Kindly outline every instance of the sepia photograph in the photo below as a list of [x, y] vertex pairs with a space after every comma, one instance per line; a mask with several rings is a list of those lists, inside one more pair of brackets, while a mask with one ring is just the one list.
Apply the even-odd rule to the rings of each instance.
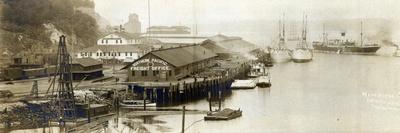
[[396, 0], [197, 0], [0, 0], [0, 133], [269, 133], [323, 133], [327, 132], [342, 133], [400, 133], [400, 75], [400, 1]]

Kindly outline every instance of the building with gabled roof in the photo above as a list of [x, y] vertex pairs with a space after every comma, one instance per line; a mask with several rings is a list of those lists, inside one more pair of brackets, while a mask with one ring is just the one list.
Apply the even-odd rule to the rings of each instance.
[[72, 71], [73, 80], [87, 80], [99, 78], [104, 76], [103, 73], [103, 66], [102, 62], [99, 61], [91, 58], [76, 58], [74, 59], [73, 59], [71, 64], [72, 66], [71, 73]]
[[209, 50], [199, 45], [192, 45], [188, 46], [185, 46], [158, 50], [152, 51], [143, 56], [124, 67], [123, 69], [128, 69], [128, 82], [145, 81], [174, 81], [192, 75], [201, 71], [208, 67], [209, 67], [210, 61], [216, 57], [217, 55]]
[[223, 48], [228, 49], [231, 51], [241, 53], [246, 53], [246, 54], [253, 50], [257, 48], [258, 47], [254, 44], [245, 40], [244, 40], [240, 37], [231, 36], [227, 36], [220, 34], [210, 37], [206, 40], [203, 42], [213, 43]]
[[108, 60], [113, 60], [115, 59], [121, 62], [131, 62], [137, 59], [145, 53], [151, 50], [151, 46], [146, 45], [142, 44], [137, 44], [139, 45], [96, 45], [82, 50], [78, 53], [77, 58], [91, 58], [99, 60], [103, 60], [101, 61], [105, 62]]
[[130, 33], [123, 31], [118, 31], [106, 35], [97, 40], [97, 45], [130, 45], [141, 44], [142, 42], [142, 38], [140, 33]]

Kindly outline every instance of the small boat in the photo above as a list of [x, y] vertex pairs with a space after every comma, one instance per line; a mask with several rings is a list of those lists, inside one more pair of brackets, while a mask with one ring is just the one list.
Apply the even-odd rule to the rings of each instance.
[[258, 81], [256, 85], [257, 86], [263, 88], [270, 87], [271, 85], [271, 83], [269, 77], [266, 75], [262, 75], [264, 76], [260, 76], [258, 79]]
[[242, 116], [242, 111], [240, 109], [236, 110], [228, 109], [230, 108], [225, 108], [225, 109], [221, 111], [208, 113], [207, 116], [204, 117], [204, 120], [228, 120], [236, 118]]
[[262, 63], [255, 63], [251, 65], [251, 67], [250, 72], [246, 75], [250, 78], [256, 78], [263, 74], [265, 70], [264, 68], [264, 64]]
[[[122, 100], [124, 101], [120, 102], [120, 105], [124, 107], [144, 107], [144, 103], [143, 100]], [[156, 107], [156, 103], [152, 103], [152, 102], [146, 100], [146, 107]]]
[[256, 87], [256, 80], [254, 79], [248, 79], [246, 80], [236, 80], [232, 83], [231, 88], [232, 89], [252, 89]]

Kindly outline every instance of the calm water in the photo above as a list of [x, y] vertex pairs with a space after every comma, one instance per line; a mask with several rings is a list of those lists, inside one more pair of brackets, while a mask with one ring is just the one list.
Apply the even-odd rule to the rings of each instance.
[[[234, 90], [232, 95], [224, 100], [222, 106], [232, 108], [243, 110], [243, 116], [229, 121], [201, 121], [204, 115], [186, 115], [186, 125], [187, 129], [186, 132], [200, 132], [204, 133], [215, 132], [400, 132], [400, 98], [400, 58], [373, 56], [343, 55], [326, 54], [316, 54], [313, 62], [302, 64], [298, 64], [290, 62], [276, 65], [270, 70], [272, 74], [272, 88], [259, 88], [248, 90]], [[111, 132], [180, 132], [181, 128], [181, 115], [168, 115], [164, 116], [157, 116], [134, 118], [123, 118], [118, 121], [118, 128]], [[185, 104], [187, 109], [208, 110], [208, 104], [206, 100], [199, 101]], [[115, 126], [114, 120], [110, 120], [109, 126]], [[194, 121], [199, 121], [190, 126]], [[182, 106], [176, 106], [177, 109]]]
[[[315, 58], [312, 62], [303, 64], [290, 63], [278, 64], [271, 69], [272, 77], [272, 88], [258, 88], [250, 90], [234, 90], [232, 96], [226, 98], [222, 106], [232, 108], [241, 108], [244, 116], [230, 121], [203, 121], [197, 122], [185, 131], [190, 132], [267, 132], [271, 131], [284, 132], [368, 132], [396, 131], [400, 132], [400, 127], [396, 124], [400, 123], [400, 58], [396, 58], [373, 56], [343, 55], [324, 54], [316, 54]], [[149, 132], [179, 132], [181, 129], [181, 115], [171, 115], [167, 116], [156, 116], [151, 119], [162, 122], [143, 124]], [[194, 109], [207, 110], [208, 104], [206, 100], [186, 104], [188, 109]], [[186, 123], [187, 128], [193, 122], [202, 119], [204, 115], [188, 115]]]

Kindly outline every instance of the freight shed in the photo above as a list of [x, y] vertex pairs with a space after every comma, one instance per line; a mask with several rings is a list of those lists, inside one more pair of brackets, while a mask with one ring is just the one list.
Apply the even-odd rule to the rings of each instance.
[[129, 64], [122, 69], [128, 69], [128, 82], [145, 81], [175, 81], [189, 76], [202, 71], [206, 68], [210, 67], [211, 63], [209, 62], [214, 59], [217, 55], [209, 50], [199, 45], [191, 45], [189, 46], [185, 46], [158, 50], [150, 52], [140, 58]]
[[77, 58], [72, 61], [72, 68], [73, 80], [81, 80], [87, 77], [86, 80], [94, 79], [96, 78], [103, 77], [103, 66], [102, 62], [91, 58]]

